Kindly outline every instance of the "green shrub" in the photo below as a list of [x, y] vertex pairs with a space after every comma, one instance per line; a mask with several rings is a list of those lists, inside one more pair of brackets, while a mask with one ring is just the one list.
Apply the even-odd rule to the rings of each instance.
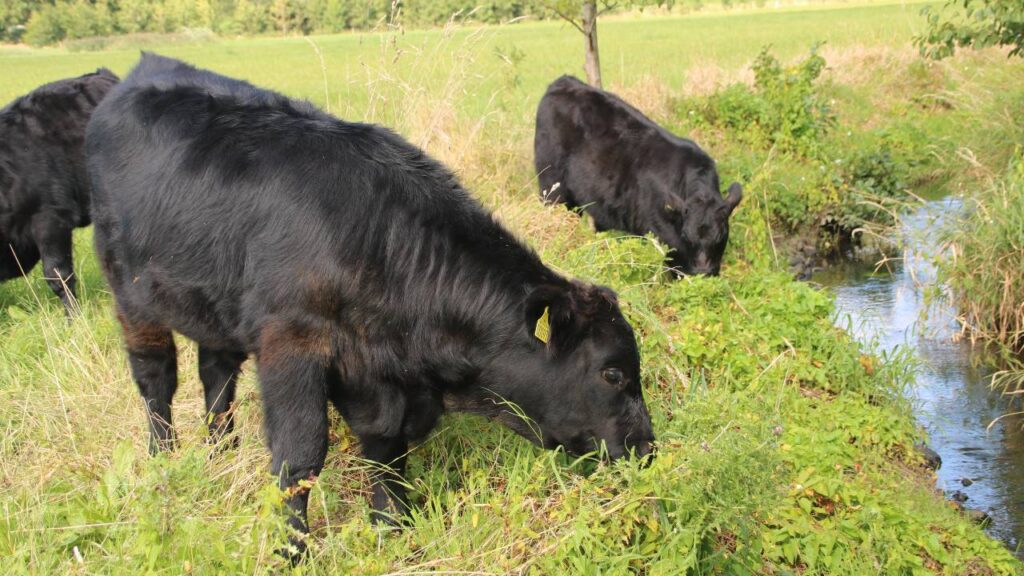
[[835, 215], [836, 223], [844, 230], [853, 230], [869, 226], [889, 226], [896, 223], [895, 216], [901, 203], [906, 196], [907, 188], [908, 166], [892, 153], [891, 149], [883, 144], [879, 149], [856, 152], [842, 171], [841, 191], [843, 195]]
[[737, 131], [740, 138], [752, 145], [762, 148], [774, 147], [783, 152], [811, 158], [821, 157], [824, 151], [823, 144], [824, 138], [835, 124], [835, 116], [816, 83], [825, 67], [825, 61], [818, 53], [815, 45], [806, 59], [791, 66], [785, 66], [765, 47], [752, 64], [756, 82], [752, 88], [742, 84], [734, 84], [697, 104], [698, 119], [712, 126]]

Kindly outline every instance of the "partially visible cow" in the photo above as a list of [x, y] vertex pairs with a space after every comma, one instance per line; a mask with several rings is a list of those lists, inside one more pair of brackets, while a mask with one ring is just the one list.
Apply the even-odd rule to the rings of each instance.
[[119, 79], [104, 67], [93, 73], [44, 85], [10, 103], [0, 111], [0, 281], [26, 274], [41, 258], [48, 284], [70, 312], [76, 284], [72, 262], [72, 229], [90, 224], [89, 207], [90, 198], [83, 148], [86, 126], [94, 109]]
[[[374, 478], [372, 501], [376, 519], [403, 514], [407, 505], [401, 479], [410, 442], [430, 432], [445, 409], [473, 411], [493, 417], [538, 444], [579, 454], [606, 446], [609, 457], [649, 453], [654, 435], [642, 394], [637, 342], [610, 289], [565, 279], [547, 267], [475, 202], [447, 169], [395, 134], [378, 126], [341, 121], [305, 103], [163, 57], [145, 54], [139, 64], [99, 107], [87, 132], [87, 157], [92, 182], [96, 248], [116, 302], [132, 372], [147, 406], [153, 448], [172, 446], [171, 403], [177, 384], [173, 330], [198, 342], [200, 371], [213, 433], [228, 430], [238, 368], [249, 353], [256, 356], [273, 471], [291, 491], [292, 526], [304, 531], [308, 492], [295, 484], [320, 474], [327, 450], [329, 401], [359, 437], [365, 458], [392, 467]], [[516, 404], [533, 424], [515, 415]]]
[[720, 194], [719, 179], [714, 161], [692, 141], [671, 134], [615, 95], [592, 87], [570, 76], [562, 76], [549, 86], [538, 107], [535, 137], [535, 164], [543, 200], [585, 210], [592, 218], [598, 230], [615, 229], [641, 235], [650, 232], [672, 249], [669, 265], [676, 274], [718, 275], [728, 238], [730, 215], [741, 200], [742, 188], [737, 182], [731, 185], [725, 198]]

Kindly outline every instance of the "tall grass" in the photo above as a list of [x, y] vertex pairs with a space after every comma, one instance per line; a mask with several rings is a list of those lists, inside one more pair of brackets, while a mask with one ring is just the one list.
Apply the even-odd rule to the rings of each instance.
[[962, 319], [962, 325], [972, 338], [992, 341], [1004, 345], [1017, 354], [1024, 354], [1024, 154], [1019, 147], [1005, 172], [992, 180], [987, 190], [966, 199], [964, 213], [950, 227], [948, 235], [949, 258], [941, 267], [943, 279], [949, 286]]

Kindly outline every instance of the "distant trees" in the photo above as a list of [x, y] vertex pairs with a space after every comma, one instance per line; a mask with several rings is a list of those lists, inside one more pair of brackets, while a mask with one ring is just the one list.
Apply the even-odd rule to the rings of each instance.
[[368, 29], [397, 16], [408, 26], [423, 27], [442, 25], [457, 13], [466, 19], [484, 23], [496, 23], [527, 15], [550, 16], [544, 0], [0, 0], [0, 41], [18, 40], [24, 32], [24, 40], [35, 45], [50, 44], [83, 37], [142, 32], [173, 32], [185, 28], [208, 28], [218, 33], [233, 34], [285, 33], [290, 34], [328, 33], [356, 29]]
[[928, 27], [925, 33], [916, 40], [923, 54], [936, 58], [951, 56], [958, 47], [982, 48], [992, 46], [1012, 46], [1011, 55], [1024, 56], [1024, 0], [948, 0], [941, 10], [935, 10], [930, 5], [922, 9], [928, 20]]

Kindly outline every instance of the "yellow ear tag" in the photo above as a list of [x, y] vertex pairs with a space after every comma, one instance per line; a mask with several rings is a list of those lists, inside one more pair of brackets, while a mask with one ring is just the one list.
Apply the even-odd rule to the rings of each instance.
[[543, 313], [539, 318], [536, 325], [534, 334], [538, 339], [546, 344], [549, 342], [550, 336], [550, 331], [549, 308], [545, 307]]

